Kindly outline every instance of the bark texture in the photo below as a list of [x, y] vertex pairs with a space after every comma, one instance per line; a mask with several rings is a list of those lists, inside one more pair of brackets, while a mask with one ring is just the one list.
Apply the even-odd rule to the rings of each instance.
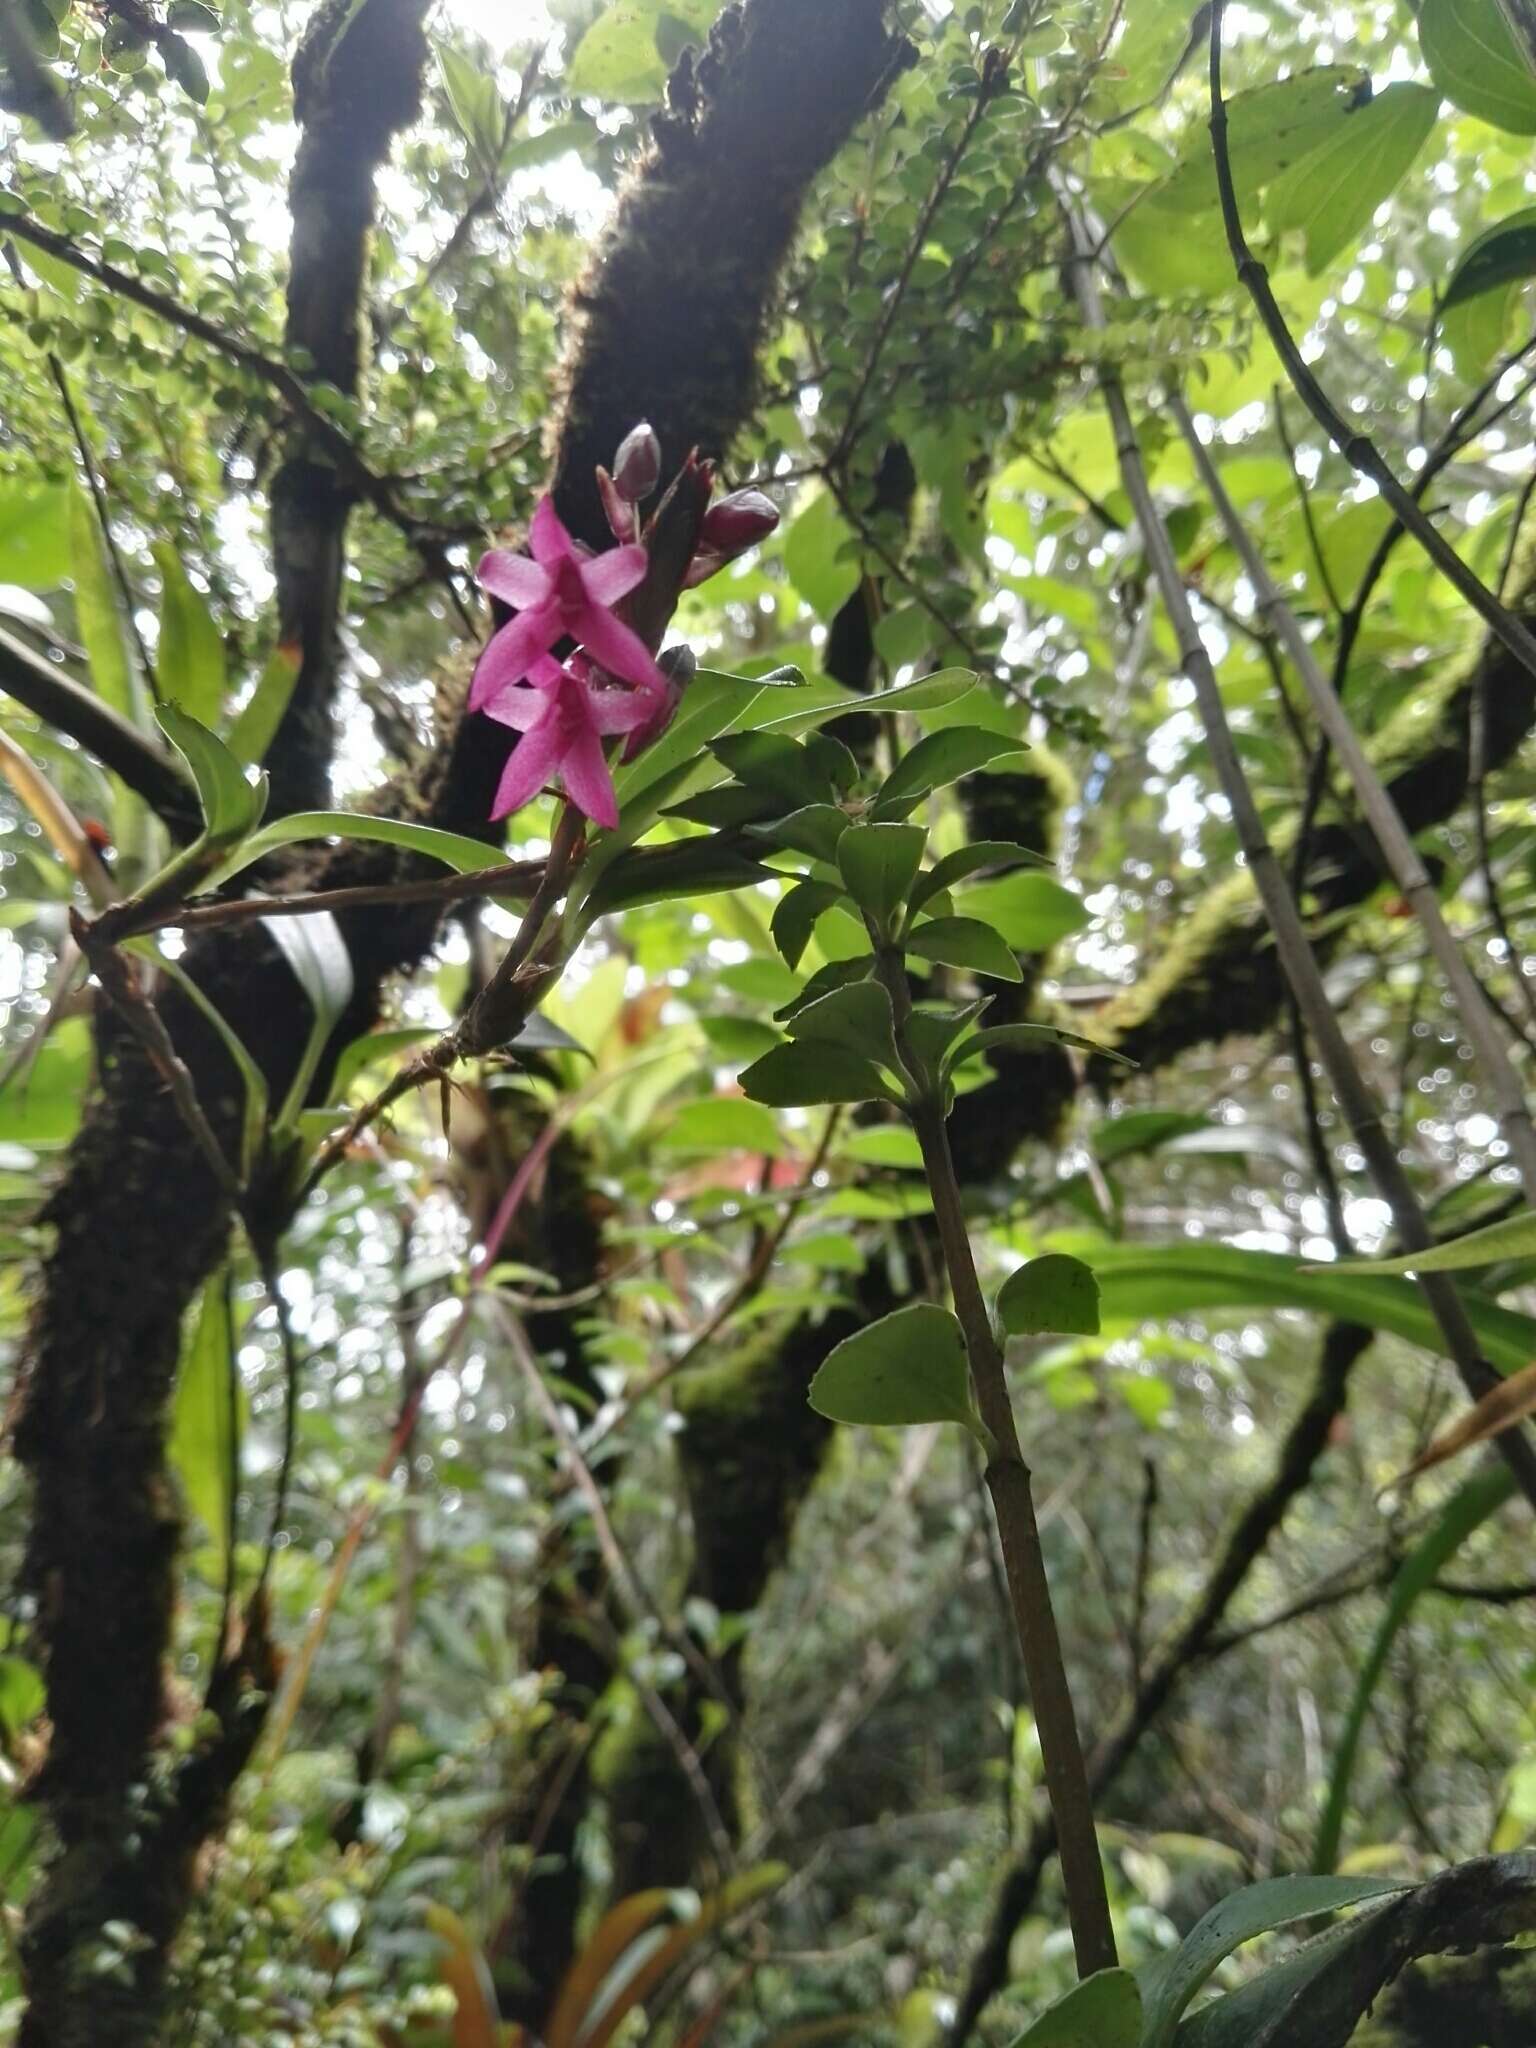
[[[179, 1523], [163, 1449], [181, 1316], [227, 1242], [230, 1208], [142, 1052], [104, 1015], [95, 1092], [47, 1214], [55, 1236], [45, 1267], [16, 1441], [35, 1486], [26, 1570], [55, 1738], [36, 1790], [56, 1843], [22, 1940], [29, 2006], [21, 2037], [26, 2048], [79, 2048], [109, 2037], [130, 2048], [153, 2038], [166, 1952], [190, 1898], [192, 1855], [259, 1727], [260, 1684], [241, 1686], [209, 1759], [178, 1777], [160, 1744]], [[902, 47], [885, 28], [884, 0], [750, 0], [724, 17], [692, 97], [684, 90], [638, 174], [587, 289], [556, 453], [557, 497], [570, 524], [594, 538], [592, 467], [655, 401], [665, 368], [667, 448], [724, 447], [745, 418], [754, 353], [804, 186], [851, 131]], [[423, 6], [411, 0], [328, 0], [301, 51], [294, 84], [305, 139], [295, 182], [294, 321], [335, 382], [355, 375], [373, 167], [417, 102]], [[270, 757], [281, 804], [314, 803], [326, 787], [345, 503], [301, 446], [273, 501], [276, 568], [290, 580], [309, 670]], [[238, 926], [200, 934], [183, 965], [241, 1036], [279, 1101], [308, 1031], [309, 1007], [279, 952], [261, 931]], [[378, 809], [481, 835], [508, 740], [490, 721], [462, 714], [462, 680], [444, 696], [441, 746], [424, 775], [383, 793]], [[375, 1018], [386, 979], [430, 950], [437, 913], [385, 908], [343, 918], [357, 989], [336, 1046]], [[233, 1153], [240, 1086], [221, 1043], [187, 1002], [168, 994], [163, 1017], [214, 1129]], [[389, 848], [351, 846], [292, 864], [269, 888], [396, 883], [429, 870]], [[119, 1920], [140, 1932], [123, 1977], [99, 1974], [103, 1928]], [[262, 1235], [282, 1229], [288, 1197], [275, 1185], [253, 1201]], [[347, 153], [371, 164], [364, 189]], [[762, 228], [742, 227], [749, 194]]]

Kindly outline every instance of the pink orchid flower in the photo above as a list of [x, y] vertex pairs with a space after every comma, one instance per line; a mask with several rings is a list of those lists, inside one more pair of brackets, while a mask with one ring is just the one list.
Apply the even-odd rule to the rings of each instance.
[[546, 653], [533, 656], [528, 670], [534, 686], [506, 685], [485, 708], [488, 716], [523, 735], [510, 754], [497, 790], [491, 814], [496, 820], [520, 808], [559, 773], [568, 800], [600, 826], [615, 830], [619, 822], [617, 799], [602, 741], [605, 736], [632, 732], [656, 715], [657, 699], [653, 693], [600, 687], [591, 678], [591, 667], [577, 656], [569, 667], [560, 667]]
[[639, 634], [614, 616], [611, 608], [643, 581], [647, 566], [647, 551], [638, 544], [623, 545], [592, 557], [581, 554], [547, 495], [540, 503], [530, 525], [531, 558], [500, 549], [485, 554], [476, 577], [484, 588], [517, 610], [517, 615], [497, 632], [483, 653], [470, 688], [470, 709], [478, 710], [534, 673], [536, 664], [563, 638], [573, 639], [615, 677], [659, 696], [666, 690], [666, 680]]

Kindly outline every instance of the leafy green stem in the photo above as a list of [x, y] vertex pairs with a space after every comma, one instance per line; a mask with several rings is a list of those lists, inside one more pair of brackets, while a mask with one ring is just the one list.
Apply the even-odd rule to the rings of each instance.
[[1029, 1472], [1019, 1440], [1002, 1355], [976, 1272], [940, 1089], [913, 1048], [909, 1027], [912, 1007], [901, 951], [895, 946], [876, 944], [877, 976], [891, 998], [896, 1045], [910, 1082], [909, 1114], [921, 1151], [955, 1310], [963, 1334], [977, 1406], [988, 1437], [985, 1477], [998, 1527], [1012, 1611], [1040, 1738], [1047, 1791], [1057, 1831], [1061, 1865], [1079, 1975], [1116, 1966], [1117, 1956], [1093, 1814], [1092, 1797], [1042, 1549]]

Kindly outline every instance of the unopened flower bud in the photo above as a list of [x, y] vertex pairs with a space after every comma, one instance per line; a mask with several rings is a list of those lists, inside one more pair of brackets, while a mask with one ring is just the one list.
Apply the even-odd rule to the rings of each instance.
[[661, 448], [658, 436], [648, 422], [641, 421], [623, 438], [615, 454], [612, 475], [613, 484], [620, 497], [631, 504], [637, 504], [652, 494], [658, 484], [661, 468]]
[[595, 473], [599, 494], [610, 530], [620, 543], [629, 544], [639, 539], [640, 513], [619, 491], [614, 479], [605, 467], [597, 464]]
[[780, 517], [778, 509], [764, 493], [751, 487], [731, 493], [718, 501], [705, 515], [700, 534], [700, 549], [718, 555], [722, 561], [728, 561], [764, 539], [776, 528]]

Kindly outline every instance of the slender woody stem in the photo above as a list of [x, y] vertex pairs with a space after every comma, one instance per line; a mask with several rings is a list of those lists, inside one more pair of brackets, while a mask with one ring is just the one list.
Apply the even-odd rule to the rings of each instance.
[[926, 1083], [908, 1036], [911, 1002], [901, 953], [876, 941], [877, 972], [892, 1001], [897, 1049], [912, 1081], [914, 1096], [909, 1113], [920, 1146], [954, 1304], [966, 1346], [979, 1413], [990, 1438], [985, 1476], [998, 1527], [1013, 1615], [1040, 1740], [1046, 1787], [1053, 1814], [1079, 1976], [1115, 1966], [1117, 1955], [1094, 1819], [1092, 1796], [1058, 1630], [1032, 1495], [1031, 1476], [1019, 1441], [1004, 1363], [978, 1279], [941, 1100]]

